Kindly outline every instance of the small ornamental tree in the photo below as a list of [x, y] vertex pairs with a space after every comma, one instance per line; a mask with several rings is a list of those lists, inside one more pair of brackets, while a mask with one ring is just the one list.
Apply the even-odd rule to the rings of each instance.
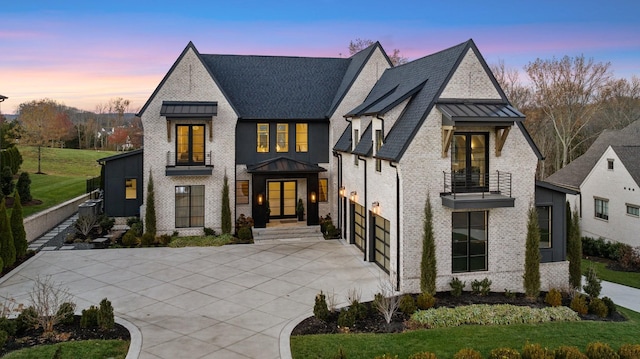
[[421, 278], [420, 285], [422, 293], [427, 293], [433, 295], [436, 293], [436, 276], [437, 272], [436, 267], [435, 242], [433, 228], [433, 216], [430, 201], [430, 197], [428, 194], [424, 209], [423, 236], [423, 243], [421, 265]]
[[32, 197], [30, 189], [31, 180], [27, 172], [22, 172], [19, 177], [17, 182], [16, 189], [20, 196], [22, 203], [27, 203], [31, 201]]
[[26, 233], [24, 227], [23, 216], [23, 212], [21, 202], [21, 197], [19, 193], [20, 192], [16, 192], [14, 198], [14, 202], [12, 211], [10, 219], [10, 225], [13, 237], [14, 245], [16, 253], [16, 258], [21, 258], [25, 256], [27, 251], [28, 245], [26, 238]]
[[539, 269], [540, 259], [539, 245], [540, 239], [540, 232], [537, 217], [537, 212], [535, 207], [531, 206], [529, 210], [527, 226], [526, 251], [525, 255], [524, 282], [525, 295], [530, 298], [534, 298], [538, 296], [540, 291], [540, 273]]
[[222, 193], [222, 197], [221, 220], [221, 229], [223, 234], [231, 233], [231, 214], [229, 198], [229, 193], [228, 178], [225, 172]]
[[4, 197], [0, 202], [0, 257], [2, 258], [3, 266], [2, 268], [6, 268], [11, 267], [15, 263], [16, 259], [16, 252], [13, 238], [7, 214]]
[[581, 273], [582, 245], [580, 230], [579, 218], [577, 210], [574, 210], [573, 214], [567, 222], [569, 226], [568, 247], [567, 253], [569, 262], [569, 279], [571, 287], [575, 289], [579, 289], [581, 285], [582, 274]]
[[145, 212], [145, 233], [151, 233], [155, 238], [156, 232], [156, 223], [155, 200], [154, 187], [151, 169], [149, 172], [149, 180], [147, 188], [147, 194]]

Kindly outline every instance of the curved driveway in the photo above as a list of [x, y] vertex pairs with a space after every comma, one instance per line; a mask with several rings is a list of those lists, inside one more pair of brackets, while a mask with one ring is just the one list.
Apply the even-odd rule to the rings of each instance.
[[74, 295], [78, 312], [107, 298], [112, 302], [116, 315], [136, 325], [142, 333], [142, 349], [139, 358], [290, 358], [288, 343], [289, 332], [297, 320], [312, 313], [315, 295], [321, 290], [334, 293], [338, 302], [345, 304], [347, 291], [354, 288], [360, 290], [363, 300], [370, 300], [378, 290], [379, 278], [384, 274], [376, 265], [362, 261], [362, 253], [353, 247], [336, 240], [328, 241], [305, 241], [282, 241], [251, 245], [229, 245], [221, 247], [159, 248], [60, 251], [42, 252], [4, 278], [0, 283], [0, 296], [14, 298], [20, 303], [29, 304], [29, 293], [37, 276], [49, 275]]

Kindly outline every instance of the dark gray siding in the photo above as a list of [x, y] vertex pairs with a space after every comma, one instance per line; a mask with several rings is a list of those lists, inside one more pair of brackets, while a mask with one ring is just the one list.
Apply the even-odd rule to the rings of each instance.
[[[138, 216], [140, 208], [143, 202], [143, 155], [141, 150], [135, 153], [127, 156], [117, 155], [111, 158], [103, 159], [105, 179], [104, 188], [104, 211], [110, 217], [125, 217]], [[137, 191], [136, 199], [126, 199], [125, 194], [125, 180], [130, 179], [136, 179]]]
[[[257, 139], [257, 121], [247, 121], [239, 120], [236, 129], [236, 164], [255, 164], [267, 160], [279, 157], [285, 157], [313, 164], [324, 163], [329, 163], [329, 121], [306, 122], [302, 121], [297, 123], [308, 123], [308, 152], [295, 152], [295, 126], [296, 122], [284, 121], [258, 121], [261, 123], [270, 123], [269, 138], [269, 153], [259, 153], [256, 151]], [[289, 152], [276, 152], [276, 123], [289, 123]]]
[[541, 257], [541, 262], [553, 262], [564, 261], [566, 258], [566, 245], [567, 241], [566, 228], [566, 193], [536, 185], [535, 192], [535, 202], [536, 206], [547, 206], [551, 207], [551, 234], [552, 248], [544, 249], [540, 249]]

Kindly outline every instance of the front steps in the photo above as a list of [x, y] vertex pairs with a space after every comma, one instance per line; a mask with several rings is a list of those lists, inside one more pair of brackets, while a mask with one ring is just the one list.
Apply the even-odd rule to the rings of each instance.
[[267, 228], [252, 228], [254, 243], [257, 243], [265, 241], [284, 241], [307, 240], [325, 240], [320, 230], [320, 225], [311, 226], [307, 226], [305, 222], [295, 223], [287, 223], [283, 221], [283, 223], [280, 222], [270, 223]]

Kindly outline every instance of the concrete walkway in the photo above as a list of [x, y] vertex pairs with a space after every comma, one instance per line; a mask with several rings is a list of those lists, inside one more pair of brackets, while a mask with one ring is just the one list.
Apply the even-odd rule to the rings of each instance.
[[142, 349], [139, 357], [145, 359], [156, 358], [290, 358], [289, 334], [299, 319], [312, 314], [315, 295], [321, 291], [335, 292], [337, 299], [344, 305], [348, 289], [356, 288], [361, 291], [362, 300], [370, 300], [378, 289], [379, 279], [384, 274], [375, 264], [363, 262], [359, 250], [340, 241], [313, 240], [308, 241], [275, 242], [252, 245], [231, 245], [216, 247], [115, 249], [76, 251], [43, 251], [4, 278], [0, 284], [0, 296], [14, 298], [20, 303], [29, 304], [29, 293], [37, 276], [51, 275], [53, 280], [65, 287], [74, 295], [78, 312], [107, 298], [112, 302], [116, 315], [136, 325], [142, 333]]
[[[636, 312], [640, 313], [640, 290], [630, 287], [614, 283], [602, 281], [602, 289], [600, 297], [606, 296], [612, 299], [615, 304], [632, 310]], [[585, 282], [583, 277], [583, 286]]]

